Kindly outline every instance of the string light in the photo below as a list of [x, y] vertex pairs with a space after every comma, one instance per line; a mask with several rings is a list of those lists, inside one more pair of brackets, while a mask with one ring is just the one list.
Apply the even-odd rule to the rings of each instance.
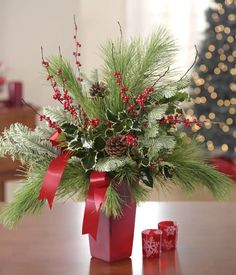
[[223, 31], [224, 30], [224, 26], [221, 24], [222, 25], [217, 25], [215, 28], [215, 32], [217, 32], [218, 33]]
[[198, 136], [197, 134], [196, 140], [199, 142], [204, 142], [205, 141], [205, 137], [204, 136], [199, 134]]
[[236, 76], [236, 68], [231, 68], [230, 70], [230, 74], [234, 76], [235, 74]]
[[219, 15], [217, 13], [213, 13], [212, 16], [213, 21], [214, 20], [218, 20], [219, 19]]
[[233, 43], [234, 41], [234, 40], [233, 36], [229, 36], [228, 35], [227, 40], [229, 43]]
[[228, 16], [228, 20], [231, 21], [235, 21], [236, 19], [236, 15], [234, 14], [229, 14]]
[[234, 105], [236, 104], [236, 98], [231, 98], [230, 101], [231, 104]]
[[214, 69], [214, 74], [218, 75], [222, 72], [221, 71], [218, 67]]
[[198, 87], [197, 87], [193, 89], [194, 93], [198, 95], [199, 93], [200, 95], [201, 89]]
[[224, 30], [225, 33], [228, 34], [232, 31], [231, 30], [229, 27], [225, 27]]
[[194, 110], [192, 109], [188, 109], [187, 111], [187, 115], [192, 116], [194, 115]]
[[213, 151], [214, 150], [214, 146], [213, 142], [209, 140], [208, 142], [207, 140], [207, 147], [209, 151]]
[[235, 57], [236, 57], [236, 53], [235, 49], [232, 53], [232, 56]]
[[212, 53], [210, 52], [206, 52], [205, 55], [206, 60], [207, 59], [211, 59], [212, 57]]
[[226, 122], [228, 126], [229, 125], [232, 125], [233, 123], [233, 119], [231, 118], [227, 118]]
[[209, 120], [204, 123], [206, 129], [211, 129], [212, 128], [212, 124]]
[[200, 102], [203, 104], [206, 103], [207, 100], [206, 97], [205, 98], [204, 96], [200, 98]]
[[225, 61], [226, 59], [226, 55], [225, 54], [221, 54], [220, 57], [220, 58], [221, 61]]
[[223, 152], [227, 152], [228, 150], [229, 149], [227, 144], [223, 144], [221, 147], [221, 149]]
[[212, 120], [216, 118], [214, 117], [216, 117], [214, 113], [211, 112], [209, 115], [209, 118]]
[[216, 48], [215, 46], [211, 44], [211, 45], [208, 46], [208, 50], [211, 52], [214, 52]]
[[223, 132], [229, 132], [230, 129], [229, 126], [225, 125], [222, 127]]
[[202, 122], [206, 120], [206, 116], [204, 115], [200, 115], [199, 120]]
[[224, 54], [224, 49], [220, 48], [216, 51], [221, 55], [222, 54]]
[[225, 4], [228, 5], [229, 5], [233, 4], [233, 0], [225, 0]]
[[221, 105], [222, 107], [224, 103], [222, 99], [220, 99], [217, 101], [217, 105], [221, 107]]
[[226, 107], [230, 106], [230, 100], [226, 99], [225, 101], [224, 99], [224, 104]]
[[209, 94], [210, 93], [214, 92], [215, 88], [214, 87], [210, 85], [207, 90], [208, 90]]
[[224, 44], [223, 47], [224, 51], [228, 51], [230, 48], [229, 44]]
[[223, 35], [221, 33], [217, 33], [216, 36], [217, 41], [218, 40], [222, 40], [223, 39]]
[[233, 137], [236, 138], [236, 131], [233, 131]]
[[236, 83], [230, 83], [229, 86], [230, 90], [234, 92], [236, 92]]
[[216, 92], [212, 92], [214, 93], [210, 93], [212, 94], [210, 95], [212, 99], [216, 99], [217, 97], [217, 93]]
[[229, 113], [233, 115], [236, 113], [236, 109], [232, 107], [229, 109]]
[[234, 62], [234, 57], [231, 55], [230, 54], [227, 58], [228, 61], [230, 62]]
[[199, 69], [203, 72], [207, 72], [208, 70], [209, 69], [205, 66], [207, 65], [201, 64], [199, 67]]

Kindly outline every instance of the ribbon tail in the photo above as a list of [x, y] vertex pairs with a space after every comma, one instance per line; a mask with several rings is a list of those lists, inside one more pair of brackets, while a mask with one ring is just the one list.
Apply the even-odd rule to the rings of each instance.
[[53, 203], [56, 192], [59, 185], [66, 166], [68, 161], [71, 155], [67, 152], [63, 152], [62, 154], [52, 160], [49, 165], [48, 169], [44, 177], [43, 181], [38, 198], [40, 200], [44, 200], [45, 198], [48, 202], [50, 209], [52, 208]]
[[102, 203], [103, 203], [107, 188], [96, 189], [90, 188], [87, 199], [86, 199], [84, 215], [83, 223], [82, 234], [90, 234], [96, 241], [97, 236], [98, 226], [99, 222], [100, 210]]

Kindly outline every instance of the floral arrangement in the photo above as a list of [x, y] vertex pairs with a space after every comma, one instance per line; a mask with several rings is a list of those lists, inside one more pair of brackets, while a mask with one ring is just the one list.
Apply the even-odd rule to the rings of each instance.
[[178, 184], [183, 191], [191, 192], [201, 185], [206, 186], [218, 200], [228, 197], [232, 183], [230, 179], [210, 166], [201, 149], [201, 145], [193, 138], [191, 142], [180, 135], [180, 128], [193, 126], [202, 127], [196, 118], [186, 116], [181, 104], [188, 101], [188, 94], [186, 90], [189, 85], [188, 70], [182, 77], [177, 77], [177, 71], [171, 68], [177, 49], [173, 40], [163, 28], [158, 29], [145, 40], [139, 38], [128, 41], [123, 39], [121, 29], [121, 37], [116, 41], [108, 41], [102, 48], [104, 64], [100, 75], [97, 70], [92, 72], [91, 77], [86, 77], [82, 72], [80, 58], [80, 51], [81, 45], [78, 39], [76, 22], [74, 38], [75, 49], [73, 53], [75, 60], [76, 72], [63, 56], [60, 49], [58, 55], [45, 59], [42, 48], [42, 64], [48, 81], [53, 91], [52, 97], [60, 103], [60, 108], [45, 107], [40, 117], [41, 125], [32, 130], [23, 125], [17, 123], [5, 130], [0, 139], [0, 156], [10, 156], [21, 161], [24, 166], [20, 172], [25, 175], [25, 182], [16, 193], [14, 199], [2, 210], [1, 221], [5, 226], [12, 227], [26, 214], [35, 214], [46, 204], [44, 200], [38, 198], [44, 177], [52, 162], [60, 156], [64, 156], [64, 162], [59, 185], [55, 190], [57, 198], [86, 198], [89, 188], [89, 179], [92, 171], [106, 172], [111, 180], [107, 189], [102, 209], [106, 214], [116, 217], [122, 214], [122, 202], [116, 187], [123, 182], [127, 185], [133, 199], [137, 203], [146, 199], [153, 186], [161, 185], [164, 189]]

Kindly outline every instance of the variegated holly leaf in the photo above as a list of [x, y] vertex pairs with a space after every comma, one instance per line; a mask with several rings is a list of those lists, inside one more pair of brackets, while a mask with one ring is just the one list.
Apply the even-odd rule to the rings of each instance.
[[102, 159], [99, 160], [96, 164], [94, 168], [95, 170], [99, 171], [108, 172], [113, 171], [117, 169], [125, 166], [128, 165], [132, 166], [136, 164], [130, 157], [125, 157], [125, 156], [123, 157], [109, 157]]

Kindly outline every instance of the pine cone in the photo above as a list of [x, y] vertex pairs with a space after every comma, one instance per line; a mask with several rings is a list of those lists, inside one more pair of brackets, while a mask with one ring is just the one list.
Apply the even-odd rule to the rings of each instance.
[[102, 82], [95, 82], [91, 87], [89, 90], [91, 96], [93, 97], [97, 96], [100, 97], [104, 97], [104, 93], [106, 89], [105, 84]]
[[126, 153], [127, 149], [127, 145], [123, 142], [124, 137], [121, 135], [116, 135], [118, 136], [113, 136], [111, 137], [107, 140], [105, 150], [108, 155], [113, 156], [122, 156]]

